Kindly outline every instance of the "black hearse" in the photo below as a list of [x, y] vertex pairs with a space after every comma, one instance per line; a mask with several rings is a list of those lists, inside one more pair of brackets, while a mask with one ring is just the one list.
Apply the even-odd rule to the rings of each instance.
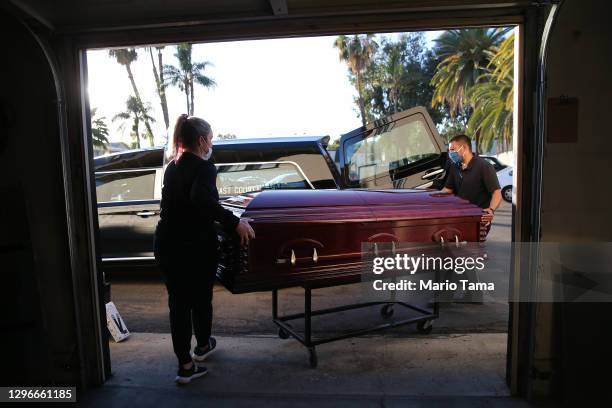
[[[406, 188], [437, 188], [444, 178], [445, 146], [425, 109], [420, 107], [395, 114], [343, 135], [333, 159], [327, 150], [330, 136], [308, 136], [215, 140], [212, 159], [218, 170], [217, 185], [221, 197], [226, 198], [244, 193], [269, 189]], [[128, 151], [96, 157], [94, 161], [101, 249], [104, 263], [139, 264], [151, 262], [153, 258], [153, 233], [158, 220], [165, 153], [164, 147]]]

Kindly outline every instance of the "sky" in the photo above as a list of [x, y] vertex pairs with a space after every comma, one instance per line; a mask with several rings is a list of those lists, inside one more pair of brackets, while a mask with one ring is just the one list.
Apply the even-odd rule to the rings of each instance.
[[[216, 87], [208, 89], [197, 85], [195, 91], [195, 116], [200, 116], [211, 124], [214, 134], [235, 134], [238, 138], [306, 135], [330, 135], [333, 139], [361, 125], [353, 100], [357, 92], [348, 80], [346, 64], [338, 59], [338, 51], [333, 45], [335, 36], [194, 44], [192, 58], [194, 62], [208, 61], [212, 64], [203, 72], [216, 81]], [[110, 132], [110, 141], [131, 143], [131, 121], [121, 128], [122, 120], [113, 120], [116, 114], [125, 110], [125, 101], [133, 92], [125, 69], [109, 56], [107, 50], [89, 50], [87, 54], [88, 66], [88, 88], [90, 107], [97, 109], [97, 116], [104, 116]], [[156, 120], [152, 127], [156, 136], [155, 145], [165, 143], [166, 131], [158, 98], [149, 53], [140, 47], [137, 60], [132, 65], [132, 70], [143, 101], [151, 105], [151, 114]], [[178, 88], [169, 87], [167, 93], [171, 129], [178, 115], [186, 112], [185, 96]], [[164, 64], [176, 64], [175, 47], [165, 46], [163, 53]], [[425, 32], [428, 47], [440, 31]]]

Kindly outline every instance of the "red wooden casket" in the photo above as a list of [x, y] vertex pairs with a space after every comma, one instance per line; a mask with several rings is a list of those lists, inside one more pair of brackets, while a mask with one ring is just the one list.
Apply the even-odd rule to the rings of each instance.
[[235, 236], [220, 231], [221, 256], [217, 277], [231, 293], [262, 291], [294, 286], [328, 286], [359, 281], [363, 270], [363, 243], [380, 242], [414, 243], [465, 242], [479, 242], [484, 237], [481, 224], [481, 209], [458, 197], [436, 191], [420, 190], [275, 190], [235, 197], [222, 203], [236, 214], [249, 219], [257, 237], [246, 247], [240, 247]]

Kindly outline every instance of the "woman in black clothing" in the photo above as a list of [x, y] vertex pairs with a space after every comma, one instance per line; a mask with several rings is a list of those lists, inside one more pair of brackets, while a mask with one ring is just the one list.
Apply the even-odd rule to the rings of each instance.
[[[155, 233], [155, 258], [163, 274], [168, 294], [172, 340], [174, 351], [180, 363], [176, 381], [183, 384], [206, 373], [206, 368], [197, 366], [193, 360], [202, 361], [216, 347], [216, 340], [211, 336], [212, 314], [212, 294], [218, 260], [218, 242], [214, 222], [218, 221], [225, 229], [235, 231], [244, 246], [255, 234], [246, 220], [241, 220], [219, 204], [219, 198], [216, 186], [216, 167], [208, 160], [212, 153], [212, 131], [210, 125], [202, 119], [181, 114], [176, 123], [173, 139], [173, 159], [165, 169], [162, 193], [160, 220]], [[190, 355], [192, 329], [198, 344]]]

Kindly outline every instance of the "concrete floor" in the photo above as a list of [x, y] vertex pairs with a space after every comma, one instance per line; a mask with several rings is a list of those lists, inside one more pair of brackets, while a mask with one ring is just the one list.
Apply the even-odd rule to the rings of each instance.
[[318, 346], [319, 366], [315, 369], [308, 367], [306, 350], [294, 340], [283, 340], [270, 336], [218, 337], [218, 349], [206, 362], [209, 374], [184, 387], [173, 384], [176, 366], [169, 334], [133, 333], [129, 339], [121, 343], [110, 342], [113, 361], [113, 375], [106, 386], [89, 393], [80, 403], [84, 406], [116, 407], [161, 406], [228, 406], [237, 407], [289, 406], [426, 407], [527, 407], [527, 403], [510, 398], [505, 382], [505, 354], [506, 335], [501, 333], [406, 337], [368, 336]]

